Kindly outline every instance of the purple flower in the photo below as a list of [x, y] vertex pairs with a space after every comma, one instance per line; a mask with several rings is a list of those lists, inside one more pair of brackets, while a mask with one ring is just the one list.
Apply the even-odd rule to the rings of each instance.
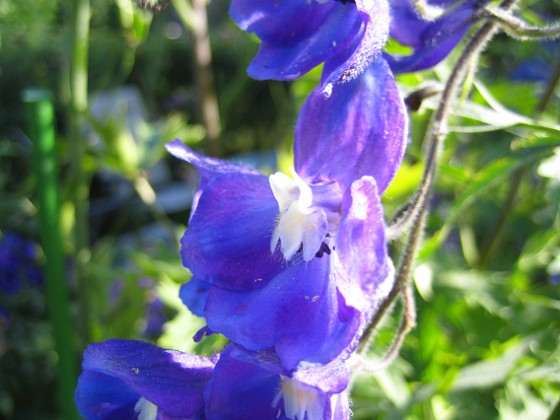
[[206, 416], [210, 419], [296, 419], [326, 419], [338, 420], [348, 419], [350, 412], [347, 391], [350, 375], [343, 361], [336, 359], [327, 365], [303, 364], [296, 369], [287, 371], [282, 368], [273, 352], [249, 352], [236, 345], [230, 345], [222, 352], [206, 391]]
[[88, 419], [155, 419], [157, 414], [159, 419], [183, 418], [188, 419], [198, 417], [204, 410], [203, 391], [211, 376], [218, 357], [207, 358], [159, 348], [148, 343], [116, 339], [89, 345], [85, 352], [82, 365], [83, 371], [79, 379], [75, 395], [76, 404], [82, 416]]
[[167, 317], [165, 313], [165, 304], [153, 291], [149, 294], [145, 309], [146, 307], [146, 324], [143, 333], [143, 337], [150, 338], [157, 338], [162, 335], [164, 325], [167, 321]]
[[247, 31], [256, 33], [262, 42], [259, 51], [248, 67], [249, 76], [257, 79], [294, 80], [318, 65], [324, 62], [322, 85], [328, 94], [331, 90], [333, 84], [342, 83], [355, 78], [373, 62], [388, 38], [389, 14], [387, 0], [291, 0], [273, 1], [251, 0], [232, 0], [230, 10], [231, 15], [241, 28]]
[[16, 293], [23, 287], [27, 285], [40, 285], [43, 281], [43, 274], [38, 267], [37, 258], [37, 246], [32, 242], [12, 232], [5, 232], [0, 243], [0, 290], [7, 294], [12, 294]]
[[110, 340], [90, 345], [84, 353], [83, 370], [78, 382], [75, 398], [80, 413], [88, 419], [203, 419], [305, 419], [348, 419], [350, 411], [347, 390], [350, 375], [343, 362], [337, 359], [327, 365], [305, 365], [291, 371], [283, 370], [273, 353], [263, 352], [249, 352], [234, 344], [230, 345], [219, 355], [209, 358], [163, 349], [147, 343], [122, 340]]
[[[481, 5], [487, 4], [488, 0], [466, 0], [460, 3], [455, 9], [451, 9], [441, 17], [433, 21], [427, 21], [420, 18], [414, 7], [412, 0], [391, 0], [391, 13], [390, 36], [400, 43], [413, 49], [412, 54], [400, 56], [384, 54], [394, 73], [401, 73], [414, 72], [431, 68], [444, 59], [461, 40], [470, 27], [474, 22], [474, 15]], [[432, 0], [429, 5], [445, 8], [452, 6], [457, 0]]]
[[[361, 76], [335, 90], [329, 99], [325, 99], [319, 88], [312, 92], [301, 110], [295, 133], [295, 168], [291, 178], [279, 172], [267, 177], [253, 170], [196, 154], [177, 140], [166, 145], [170, 153], [196, 166], [201, 175], [198, 197], [189, 226], [182, 240], [181, 252], [184, 265], [192, 271], [194, 278], [191, 288], [204, 299], [204, 313], [210, 330], [221, 333], [249, 350], [275, 349], [284, 368], [291, 369], [301, 361], [327, 363], [345, 351], [351, 351], [366, 318], [377, 302], [385, 296], [392, 283], [392, 267], [386, 248], [383, 214], [379, 196], [389, 184], [402, 158], [406, 134], [406, 122], [404, 108], [390, 70], [383, 60], [379, 60]], [[199, 313], [202, 305], [198, 304], [194, 311]]]

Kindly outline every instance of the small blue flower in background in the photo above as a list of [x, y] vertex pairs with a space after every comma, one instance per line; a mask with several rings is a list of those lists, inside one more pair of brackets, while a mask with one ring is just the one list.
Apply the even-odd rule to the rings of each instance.
[[385, 44], [388, 36], [389, 16], [389, 8], [386, 0], [291, 0], [273, 1], [251, 0], [232, 0], [230, 10], [231, 16], [243, 30], [256, 33], [263, 43], [248, 68], [249, 75], [256, 79], [294, 80], [318, 65], [325, 62], [321, 84], [327, 94], [332, 90], [332, 85], [345, 82], [356, 77], [374, 61]]
[[144, 342], [117, 339], [89, 345], [84, 354], [83, 371], [79, 379], [75, 400], [81, 414], [88, 419], [110, 419], [137, 418], [145, 420], [157, 419], [273, 419], [306, 419], [342, 420], [349, 418], [350, 411], [347, 391], [350, 375], [343, 362], [337, 359], [326, 365], [304, 365], [288, 372], [281, 367], [273, 354], [266, 352], [249, 352], [234, 344], [228, 345], [220, 355], [209, 358], [163, 349]]
[[[531, 55], [522, 61], [515, 67], [513, 67], [510, 76], [513, 81], [520, 82], [538, 82], [547, 83], [553, 75], [553, 71], [554, 61], [557, 56], [557, 52], [560, 47], [560, 40], [543, 40], [537, 43], [531, 43]], [[514, 57], [517, 59], [520, 57]]]
[[34, 286], [43, 284], [43, 274], [38, 265], [38, 250], [36, 244], [12, 232], [5, 232], [0, 242], [0, 290], [7, 294], [12, 294], [16, 293], [26, 286]]
[[474, 13], [490, 0], [467, 0], [460, 2], [456, 0], [434, 0], [429, 2], [430, 5], [445, 8], [458, 4], [455, 9], [450, 10], [441, 17], [433, 21], [427, 21], [420, 18], [411, 0], [391, 0], [391, 13], [390, 36], [402, 44], [413, 48], [413, 53], [401, 56], [384, 54], [394, 73], [403, 73], [420, 71], [433, 67], [444, 59], [455, 47], [459, 43], [474, 21]]
[[205, 300], [193, 306], [194, 298], [184, 299], [196, 314], [203, 311], [209, 330], [220, 333], [249, 350], [274, 348], [284, 369], [292, 369], [301, 362], [326, 363], [354, 348], [360, 330], [378, 301], [386, 295], [392, 283], [392, 265], [387, 253], [380, 196], [394, 175], [403, 156], [407, 131], [404, 107], [392, 75], [385, 61], [379, 60], [358, 78], [339, 87], [327, 101], [318, 87], [309, 97], [300, 112], [295, 134], [295, 168], [292, 178], [280, 173], [267, 177], [254, 170], [196, 154], [177, 140], [166, 145], [171, 154], [196, 166], [202, 176], [189, 227], [181, 240], [183, 264], [193, 272], [193, 280], [185, 286]]
[[150, 338], [156, 338], [162, 335], [164, 325], [168, 320], [165, 311], [165, 304], [156, 293], [152, 292], [148, 296], [146, 304], [146, 325], [143, 332], [143, 337]]

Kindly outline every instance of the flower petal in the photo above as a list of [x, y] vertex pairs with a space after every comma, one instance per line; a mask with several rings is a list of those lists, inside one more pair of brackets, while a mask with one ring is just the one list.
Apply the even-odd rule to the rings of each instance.
[[[265, 419], [269, 418], [294, 419], [293, 413], [307, 412], [307, 418], [329, 420], [344, 420], [350, 418], [350, 411], [346, 390], [348, 386], [350, 375], [343, 362], [337, 359], [326, 365], [311, 365], [298, 367], [292, 374], [282, 369], [272, 352], [250, 352], [232, 343], [223, 351], [208, 387], [206, 395], [207, 418], [216, 419]], [[305, 414], [296, 418], [303, 419]], [[308, 415], [315, 412], [315, 416]], [[288, 417], [289, 412], [293, 414]]]
[[205, 311], [209, 327], [248, 349], [257, 350], [274, 347], [285, 368], [290, 370], [303, 360], [320, 363], [328, 362], [340, 354], [342, 350], [352, 342], [361, 322], [360, 313], [353, 308], [346, 306], [329, 275], [329, 256], [324, 256], [308, 262], [292, 263], [279, 273], [263, 288], [247, 292], [237, 292], [216, 287], [211, 287]]
[[[479, 1], [467, 0], [457, 8], [441, 18], [431, 22], [425, 21], [419, 18], [410, 0], [391, 0], [391, 26], [390, 35], [400, 43], [413, 48], [413, 54], [401, 56], [385, 54], [385, 57], [394, 72], [399, 73], [413, 72], [427, 69], [433, 67], [445, 58], [461, 40], [473, 22], [473, 14]], [[449, 6], [454, 2], [451, 0], [439, 1], [433, 5]]]
[[159, 414], [163, 415], [188, 418], [203, 412], [203, 391], [210, 378], [218, 357], [206, 358], [159, 348], [151, 344], [136, 341], [115, 339], [89, 345], [84, 354], [83, 373], [80, 377], [75, 397], [78, 408], [84, 417], [96, 419], [119, 418], [130, 418], [141, 397], [156, 406]]
[[205, 156], [197, 153], [182, 143], [178, 138], [165, 145], [167, 151], [177, 158], [182, 160], [195, 166], [203, 178], [207, 181], [215, 176], [234, 173], [257, 174], [261, 174], [256, 169], [246, 166], [233, 163], [218, 159]]
[[236, 164], [218, 159], [205, 156], [197, 153], [182, 143], [178, 138], [164, 145], [168, 152], [177, 158], [191, 164], [196, 167], [200, 175], [200, 181], [194, 196], [194, 199], [191, 208], [191, 215], [195, 212], [200, 194], [208, 182], [215, 177], [221, 175], [241, 173], [248, 174], [260, 174], [257, 170], [247, 166]]
[[117, 378], [100, 373], [89, 371], [84, 371], [79, 378], [78, 385], [75, 396], [75, 401], [81, 415], [87, 419], [105, 419], [134, 418], [134, 408], [141, 396]]
[[257, 364], [238, 359], [230, 355], [239, 348], [234, 345], [230, 345], [223, 351], [212, 378], [208, 386], [208, 390], [205, 396], [206, 404], [206, 418], [215, 420], [246, 419], [275, 419], [278, 409], [272, 406], [272, 402], [276, 394], [280, 378], [277, 372], [264, 369]]
[[225, 176], [217, 177], [208, 182], [200, 197], [197, 209], [186, 232], [181, 241], [182, 245], [181, 252], [184, 265], [192, 271], [195, 277], [219, 286], [236, 290], [243, 290], [262, 287], [266, 281], [282, 269], [282, 256], [270, 253], [270, 243], [278, 212], [277, 203], [271, 191], [267, 176], [232, 173]]
[[195, 315], [200, 317], [204, 317], [204, 309], [206, 302], [210, 285], [208, 282], [194, 278], [180, 286], [179, 296], [185, 306]]
[[374, 176], [381, 192], [385, 190], [395, 173], [403, 157], [407, 134], [407, 120], [404, 105], [389, 67], [382, 59], [378, 60], [358, 78], [337, 88], [330, 98], [326, 99], [319, 88], [315, 89], [307, 99], [300, 113], [296, 128], [294, 149], [296, 171], [303, 179], [312, 180], [317, 177], [338, 181], [346, 189], [352, 181], [366, 175]]
[[354, 40], [363, 36], [361, 28], [363, 24], [361, 16], [354, 4], [331, 1], [326, 2], [293, 0], [272, 1], [250, 0], [232, 0], [230, 14], [242, 29], [256, 33], [262, 41], [259, 51], [249, 66], [248, 71], [250, 76], [257, 79], [294, 80], [334, 55], [341, 54], [347, 57], [347, 47], [357, 44]]
[[346, 300], [347, 304], [364, 311], [369, 311], [377, 305], [379, 301], [387, 295], [394, 281], [391, 275], [391, 264], [388, 255], [383, 211], [374, 178], [367, 176], [355, 181], [345, 195], [342, 205], [342, 218], [336, 240], [336, 251], [333, 255], [333, 272], [340, 289]]
[[389, 6], [387, 0], [356, 0], [355, 2], [363, 24], [360, 30], [362, 33], [354, 38], [355, 46], [346, 45], [347, 54], [334, 55], [331, 59], [326, 60], [322, 79], [323, 92], [329, 92], [332, 88], [332, 84], [338, 84], [346, 82], [355, 78], [361, 74], [366, 68], [372, 64], [387, 41], [389, 30]]

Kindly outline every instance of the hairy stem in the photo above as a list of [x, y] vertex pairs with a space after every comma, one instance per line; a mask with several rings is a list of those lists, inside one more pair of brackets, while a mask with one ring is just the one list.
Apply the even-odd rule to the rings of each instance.
[[405, 338], [408, 334], [416, 325], [416, 311], [413, 293], [411, 287], [407, 286], [402, 290], [403, 312], [398, 330], [394, 339], [385, 355], [382, 359], [373, 362], [366, 359], [359, 355], [353, 366], [357, 373], [363, 373], [374, 374], [385, 369], [392, 364], [398, 355]]
[[[387, 233], [388, 239], [392, 240], [401, 236], [411, 228], [429, 195], [434, 180], [437, 167], [447, 133], [447, 124], [450, 110], [459, 89], [470, 67], [471, 63], [477, 60], [479, 55], [496, 32], [498, 26], [492, 21], [487, 21], [474, 35], [459, 58], [443, 90], [439, 105], [434, 114], [429, 128], [426, 135], [426, 163], [422, 179], [416, 194], [403, 211], [399, 212], [398, 217], [391, 221]], [[506, 0], [501, 7], [508, 8], [512, 6], [513, 1]]]
[[557, 22], [553, 24], [540, 27], [531, 25], [507, 11], [497, 7], [488, 6], [483, 10], [491, 17], [497, 21], [500, 26], [507, 34], [516, 39], [524, 41], [527, 40], [552, 39], [560, 37], [560, 23]]
[[[409, 289], [409, 279], [413, 269], [417, 251], [423, 235], [424, 226], [427, 215], [427, 208], [424, 208], [421, 212], [409, 235], [405, 250], [398, 269], [394, 285], [388, 296], [381, 304], [366, 327], [357, 348], [357, 353], [364, 353], [368, 350], [376, 330], [381, 320], [387, 311], [393, 304], [399, 295]], [[407, 306], [406, 298], [403, 298], [404, 307], [404, 314], [403, 321], [410, 327], [406, 328], [405, 335], [409, 332], [413, 325], [414, 314], [410, 315], [410, 307], [414, 307], [412, 295], [411, 295]], [[400, 342], [402, 344], [403, 336]]]
[[[439, 105], [432, 117], [431, 122], [426, 134], [426, 165], [419, 190], [405, 211], [403, 216], [388, 228], [388, 237], [396, 237], [410, 229], [410, 232], [404, 254], [399, 267], [395, 283], [386, 300], [382, 303], [365, 329], [357, 349], [358, 353], [366, 352], [374, 335], [376, 328], [386, 312], [392, 305], [399, 294], [404, 292], [407, 287], [421, 240], [428, 211], [427, 203], [436, 174], [437, 164], [443, 148], [444, 141], [447, 135], [447, 125], [451, 107], [470, 66], [475, 62], [489, 41], [497, 31], [497, 26], [495, 22], [488, 19], [474, 35], [459, 58], [444, 88]], [[516, 0], [504, 0], [500, 6], [505, 10], [512, 8]]]

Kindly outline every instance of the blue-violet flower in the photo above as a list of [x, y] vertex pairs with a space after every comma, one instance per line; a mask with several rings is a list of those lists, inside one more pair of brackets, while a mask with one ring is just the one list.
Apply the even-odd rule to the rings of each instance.
[[8, 294], [12, 294], [16, 293], [24, 287], [29, 286], [41, 285], [44, 281], [43, 274], [39, 267], [38, 260], [38, 249], [36, 244], [28, 240], [13, 232], [5, 232], [3, 236], [0, 240], [0, 291]]
[[228, 345], [220, 355], [209, 358], [168, 350], [143, 342], [114, 339], [89, 345], [84, 353], [83, 368], [75, 395], [75, 400], [80, 413], [89, 420], [128, 419], [150, 420], [161, 419], [202, 419], [223, 420], [240, 419], [343, 420], [349, 418], [350, 411], [347, 391], [350, 375], [343, 361], [337, 359], [326, 365], [303, 365], [292, 371], [283, 370], [272, 352], [249, 352], [234, 344]]
[[429, 5], [444, 8], [449, 8], [442, 16], [432, 21], [426, 21], [419, 16], [412, 0], [391, 0], [391, 13], [390, 36], [403, 45], [412, 47], [413, 51], [410, 55], [384, 55], [395, 74], [420, 71], [433, 67], [444, 59], [457, 45], [474, 22], [474, 13], [490, 0], [430, 0]]
[[[393, 282], [391, 262], [387, 254], [383, 213], [379, 197], [394, 175], [403, 156], [407, 129], [404, 107], [391, 72], [383, 60], [379, 60], [358, 78], [341, 86], [326, 100], [319, 87], [311, 93], [300, 112], [295, 131], [295, 168], [291, 178], [280, 172], [267, 177], [255, 170], [199, 155], [177, 140], [167, 145], [168, 151], [177, 157], [193, 164], [202, 175], [189, 226], [181, 241], [183, 264], [193, 272], [193, 278], [182, 294], [191, 310], [206, 317], [209, 330], [220, 333], [249, 350], [275, 349], [284, 368], [293, 369], [299, 362], [326, 363], [346, 351], [352, 351], [358, 334], [374, 307], [388, 292]], [[203, 302], [194, 302], [189, 293], [196, 294]]]
[[388, 37], [389, 25], [389, 8], [386, 0], [291, 0], [273, 1], [251, 0], [232, 0], [229, 13], [242, 29], [256, 33], [262, 42], [259, 51], [248, 67], [249, 76], [257, 79], [294, 80], [318, 65], [324, 62], [322, 85], [326, 94], [330, 94], [333, 84], [342, 83], [354, 78], [372, 63], [385, 44]]

